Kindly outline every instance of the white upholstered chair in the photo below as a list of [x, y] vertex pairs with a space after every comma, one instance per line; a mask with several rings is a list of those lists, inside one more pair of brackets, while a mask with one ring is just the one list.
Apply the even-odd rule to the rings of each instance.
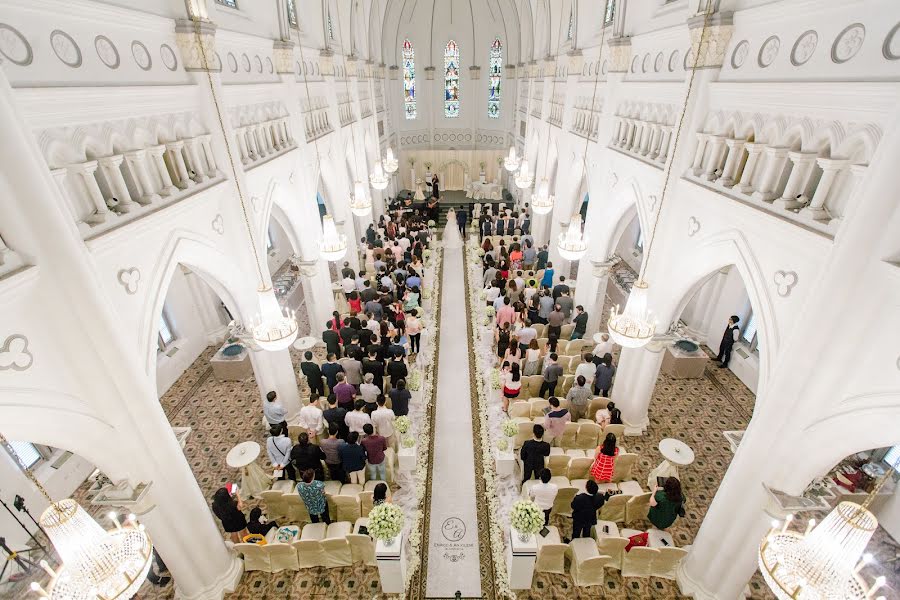
[[608, 556], [600, 554], [595, 540], [591, 538], [577, 538], [570, 542], [567, 554], [570, 560], [570, 573], [576, 586], [582, 587], [605, 584], [605, 567], [612, 559]]

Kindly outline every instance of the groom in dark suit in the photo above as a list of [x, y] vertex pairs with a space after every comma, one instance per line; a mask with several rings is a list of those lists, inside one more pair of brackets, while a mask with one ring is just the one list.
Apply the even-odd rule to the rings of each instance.
[[467, 210], [465, 207], [461, 207], [456, 213], [456, 219], [459, 229], [461, 237], [465, 240], [465, 229], [468, 216], [467, 214]]

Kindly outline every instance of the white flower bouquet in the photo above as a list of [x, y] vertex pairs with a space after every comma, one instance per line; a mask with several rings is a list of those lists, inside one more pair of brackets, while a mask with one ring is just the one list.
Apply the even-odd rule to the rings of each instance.
[[415, 438], [411, 437], [403, 437], [401, 444], [403, 448], [408, 449], [415, 447], [416, 443]]
[[489, 306], [487, 307], [486, 308], [486, 314], [488, 318], [492, 318], [495, 316], [496, 312], [495, 308], [493, 306]]
[[483, 257], [485, 253], [485, 251], [481, 248], [480, 248], [476, 251], [476, 255], [479, 257]]
[[431, 254], [431, 250], [429, 249], [425, 249], [423, 252], [423, 257], [426, 261], [430, 258]]
[[491, 370], [490, 379], [491, 377], [491, 389], [500, 389], [501, 386], [499, 369], [495, 368]]
[[[510, 517], [510, 525], [521, 534], [534, 534], [541, 530], [544, 525], [545, 516], [542, 510], [533, 502], [529, 500], [519, 500], [513, 505]], [[370, 532], [372, 529], [371, 524], [372, 520], [372, 516], [370, 512]]]
[[407, 383], [408, 383], [408, 389], [411, 391], [418, 391], [421, 386], [422, 374], [420, 370], [412, 370], [409, 375]]
[[509, 448], [509, 443], [508, 439], [504, 438], [502, 438], [498, 440], [496, 445], [498, 449], [502, 452], [506, 452]]
[[427, 226], [430, 228], [434, 228], [436, 224], [434, 220], [430, 220], [427, 222]]
[[396, 419], [394, 424], [395, 428], [399, 433], [404, 434], [408, 432], [411, 426], [411, 421], [409, 417], [404, 414]]
[[430, 299], [432, 294], [430, 289], [426, 289], [422, 291], [422, 300], [426, 300]]
[[[404, 521], [404, 516], [402, 511], [396, 504], [384, 503], [373, 507], [368, 516], [368, 530], [371, 536], [377, 540], [389, 541], [394, 539], [402, 532]], [[541, 514], [541, 519], [543, 519], [543, 513], [535, 506], [536, 510]]]
[[507, 420], [502, 423], [501, 428], [502, 433], [507, 437], [511, 438], [517, 435], [518, 431], [518, 427], [517, 423], [511, 420]]

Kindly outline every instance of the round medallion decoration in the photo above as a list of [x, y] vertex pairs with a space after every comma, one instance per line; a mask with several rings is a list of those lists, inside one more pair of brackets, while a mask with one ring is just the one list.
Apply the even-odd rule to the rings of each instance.
[[132, 51], [133, 57], [138, 66], [145, 71], [149, 71], [152, 66], [152, 60], [149, 52], [146, 47], [142, 42], [136, 40], [132, 42]]
[[99, 34], [95, 39], [94, 45], [98, 56], [103, 64], [112, 69], [117, 69], [120, 65], [120, 56], [113, 42], [107, 37]]
[[656, 55], [654, 66], [654, 71], [658, 73], [662, 70], [665, 61], [662, 51]]
[[262, 73], [263, 69], [262, 62], [259, 56], [258, 55], [254, 57], [255, 66], [256, 66], [257, 73]]
[[631, 66], [631, 73], [637, 73], [639, 62], [639, 57], [635, 56], [632, 61]]
[[608, 72], [608, 61], [604, 60], [601, 70], [602, 75], [606, 75]]
[[250, 64], [250, 60], [248, 56], [244, 53], [241, 60], [242, 62], [242, 66], [245, 72], [250, 72], [251, 68]]
[[794, 66], [800, 66], [806, 63], [812, 56], [817, 46], [818, 38], [817, 31], [810, 30], [803, 33], [796, 41], [792, 49], [790, 58], [791, 62]]
[[178, 63], [177, 58], [172, 48], [166, 44], [162, 44], [160, 48], [160, 56], [165, 67], [171, 71], [176, 71]]
[[271, 74], [274, 72], [273, 62], [272, 64], [271, 58], [267, 57], [266, 60], [266, 68], [268, 73]]
[[237, 65], [237, 61], [234, 55], [229, 51], [227, 58], [229, 68], [232, 73], [236, 73], [238, 68]]
[[28, 66], [33, 61], [33, 52], [31, 47], [24, 36], [16, 29], [4, 23], [0, 23], [0, 54], [9, 61], [20, 66]]
[[747, 40], [743, 40], [736, 45], [731, 57], [731, 67], [738, 70], [744, 63], [749, 52], [749, 44]]
[[833, 62], [840, 64], [849, 61], [858, 53], [861, 48], [865, 38], [865, 27], [859, 23], [855, 23], [845, 28], [836, 38], [831, 51], [831, 55]]
[[693, 68], [694, 62], [694, 55], [693, 48], [689, 48], [686, 53], [684, 58], [683, 65], [684, 70], [689, 70]]
[[217, 51], [214, 56], [215, 59], [213, 65], [212, 64], [212, 69], [216, 71], [220, 71], [222, 70], [222, 66], [223, 64], [220, 56]]
[[900, 59], [900, 34], [900, 23], [898, 23], [890, 30], [885, 39], [883, 46], [883, 55], [889, 60], [895, 60]]
[[642, 62], [642, 72], [645, 73], [649, 72], [651, 69], [651, 58], [649, 54], [645, 54], [645, 55]]
[[674, 72], [679, 62], [680, 55], [678, 50], [674, 50], [669, 58], [668, 64], [668, 68], [669, 72]]
[[761, 46], [758, 56], [758, 63], [761, 68], [765, 68], [771, 65], [777, 56], [780, 49], [780, 39], [776, 36], [770, 36]]
[[50, 36], [51, 46], [54, 52], [61, 62], [73, 68], [79, 68], [82, 64], [82, 56], [81, 51], [74, 39], [67, 33], [61, 30], [54, 30]]

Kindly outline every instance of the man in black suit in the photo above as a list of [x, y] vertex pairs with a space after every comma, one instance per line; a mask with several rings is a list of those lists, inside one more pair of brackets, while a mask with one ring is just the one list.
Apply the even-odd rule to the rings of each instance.
[[[350, 324], [345, 321], [339, 332], [344, 349], [352, 343], [352, 339], [356, 334], [356, 330], [348, 325]], [[347, 354], [344, 352], [339, 355], [344, 356]]]
[[310, 388], [311, 392], [323, 396], [325, 395], [321, 369], [318, 364], [312, 361], [313, 355], [311, 351], [306, 351], [304, 355], [305, 360], [300, 363], [300, 370], [307, 379], [307, 383]]
[[521, 231], [523, 235], [530, 234], [531, 218], [528, 212], [524, 212], [524, 218], [521, 225]]
[[360, 295], [362, 303], [365, 304], [370, 301], [377, 299], [378, 293], [376, 289], [372, 287], [372, 283], [369, 279], [364, 282], [364, 288]]
[[327, 353], [332, 354], [339, 355], [341, 354], [340, 339], [338, 332], [331, 329], [331, 321], [326, 322], [326, 329], [322, 335], [323, 342], [326, 344], [327, 349]]
[[505, 222], [505, 216], [501, 215], [496, 220], [494, 224], [495, 228], [494, 235], [504, 235], [506, 227]]
[[490, 217], [483, 216], [480, 227], [480, 240], [483, 241], [484, 237], [492, 235], [493, 224]]
[[462, 207], [456, 211], [456, 219], [459, 229], [461, 237], [465, 240], [465, 230], [468, 217], [468, 213], [466, 207]]
[[384, 363], [378, 359], [378, 354], [376, 346], [370, 346], [367, 350], [368, 356], [362, 360], [362, 367], [364, 375], [371, 373], [374, 377], [373, 383], [383, 390], [385, 369]]
[[560, 276], [559, 283], [553, 288], [552, 295], [554, 302], [564, 293], [570, 293], [570, 288], [565, 282], [566, 279], [565, 276]]
[[516, 227], [518, 219], [515, 213], [513, 216], [506, 219], [506, 226], [505, 235], [509, 236], [514, 235], [514, 231]]
[[536, 423], [533, 428], [534, 439], [524, 442], [520, 452], [520, 457], [523, 463], [523, 483], [533, 477], [537, 477], [545, 467], [544, 462], [545, 457], [550, 456], [550, 443], [543, 441], [544, 427]]

